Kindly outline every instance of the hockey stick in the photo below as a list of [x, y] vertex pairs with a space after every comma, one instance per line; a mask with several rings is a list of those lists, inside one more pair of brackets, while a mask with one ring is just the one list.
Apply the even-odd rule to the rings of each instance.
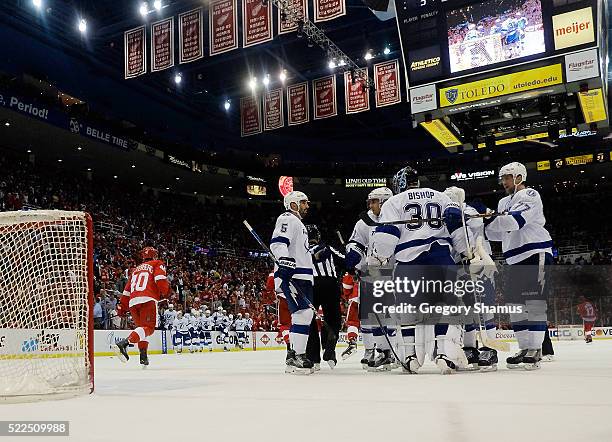
[[[361, 212], [359, 219], [363, 221], [367, 226], [373, 227], [389, 225], [395, 225], [416, 224], [432, 222], [443, 222], [445, 221], [443, 217], [437, 218], [414, 218], [407, 220], [401, 220], [385, 222], [380, 223], [372, 220], [367, 214], [367, 212]], [[469, 219], [476, 218], [480, 218], [495, 217], [501, 215], [505, 215], [506, 213], [491, 212], [487, 214], [465, 215]]]
[[[322, 327], [326, 328], [327, 334], [329, 338], [336, 337], [336, 335], [331, 328], [308, 299], [300, 290], [297, 286], [290, 281], [291, 286], [295, 289], [296, 293], [305, 301], [307, 302], [309, 308], [313, 311], [314, 315], [317, 319], [321, 321]], [[266, 251], [277, 266], [279, 266], [279, 262], [270, 249], [263, 241], [246, 220], [243, 220], [243, 223], [247, 229], [262, 248]]]

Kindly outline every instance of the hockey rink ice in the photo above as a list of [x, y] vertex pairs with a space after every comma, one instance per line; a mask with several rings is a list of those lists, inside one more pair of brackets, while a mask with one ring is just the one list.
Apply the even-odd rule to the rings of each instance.
[[[234, 352], [151, 356], [149, 369], [141, 369], [135, 356], [125, 365], [113, 357], [96, 357], [96, 390], [93, 395], [65, 400], [17, 404], [0, 404], [1, 420], [70, 420], [70, 441], [148, 441], [210, 440], [287, 441], [440, 441], [457, 442], [483, 440], [510, 442], [581, 441], [603, 442], [612, 440], [612, 341], [596, 341], [588, 346], [582, 341], [553, 341], [557, 359], [553, 362], [543, 363], [540, 371], [507, 370], [503, 362], [495, 373], [460, 373], [448, 376], [441, 376], [430, 361], [419, 375], [404, 375], [398, 370], [385, 373], [366, 373], [359, 364], [362, 351], [332, 371], [325, 364], [320, 372], [310, 375], [288, 375], [283, 373], [285, 351]], [[41, 438], [15, 437], [17, 441], [37, 440]]]

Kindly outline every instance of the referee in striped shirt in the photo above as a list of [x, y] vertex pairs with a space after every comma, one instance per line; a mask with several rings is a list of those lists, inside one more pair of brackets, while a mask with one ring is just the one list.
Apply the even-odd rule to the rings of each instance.
[[341, 292], [341, 286], [336, 267], [344, 265], [344, 255], [330, 246], [321, 242], [321, 235], [316, 225], [306, 225], [312, 258], [314, 282], [313, 293], [313, 306], [317, 309], [322, 308], [324, 320], [333, 332], [335, 336], [329, 336], [323, 332], [319, 338], [319, 328], [315, 317], [311, 324], [306, 353], [309, 360], [316, 364], [320, 364], [321, 358], [321, 347], [323, 351], [323, 360], [327, 362], [333, 369], [337, 362], [335, 350], [338, 337], [341, 326], [341, 314], [340, 310]]

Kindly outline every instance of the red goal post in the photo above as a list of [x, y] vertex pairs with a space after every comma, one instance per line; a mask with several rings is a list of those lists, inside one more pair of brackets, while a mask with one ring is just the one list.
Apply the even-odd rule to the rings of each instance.
[[48, 399], [91, 393], [94, 389], [93, 332], [93, 223], [90, 215], [84, 212], [48, 210], [0, 212], [0, 401], [22, 401]]

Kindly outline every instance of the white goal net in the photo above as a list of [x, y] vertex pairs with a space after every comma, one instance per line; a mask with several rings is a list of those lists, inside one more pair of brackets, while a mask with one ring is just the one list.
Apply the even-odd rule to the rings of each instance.
[[93, 391], [93, 300], [92, 223], [88, 214], [81, 212], [55, 211], [19, 211], [0, 213], [0, 400], [35, 400], [57, 396], [76, 395]]

